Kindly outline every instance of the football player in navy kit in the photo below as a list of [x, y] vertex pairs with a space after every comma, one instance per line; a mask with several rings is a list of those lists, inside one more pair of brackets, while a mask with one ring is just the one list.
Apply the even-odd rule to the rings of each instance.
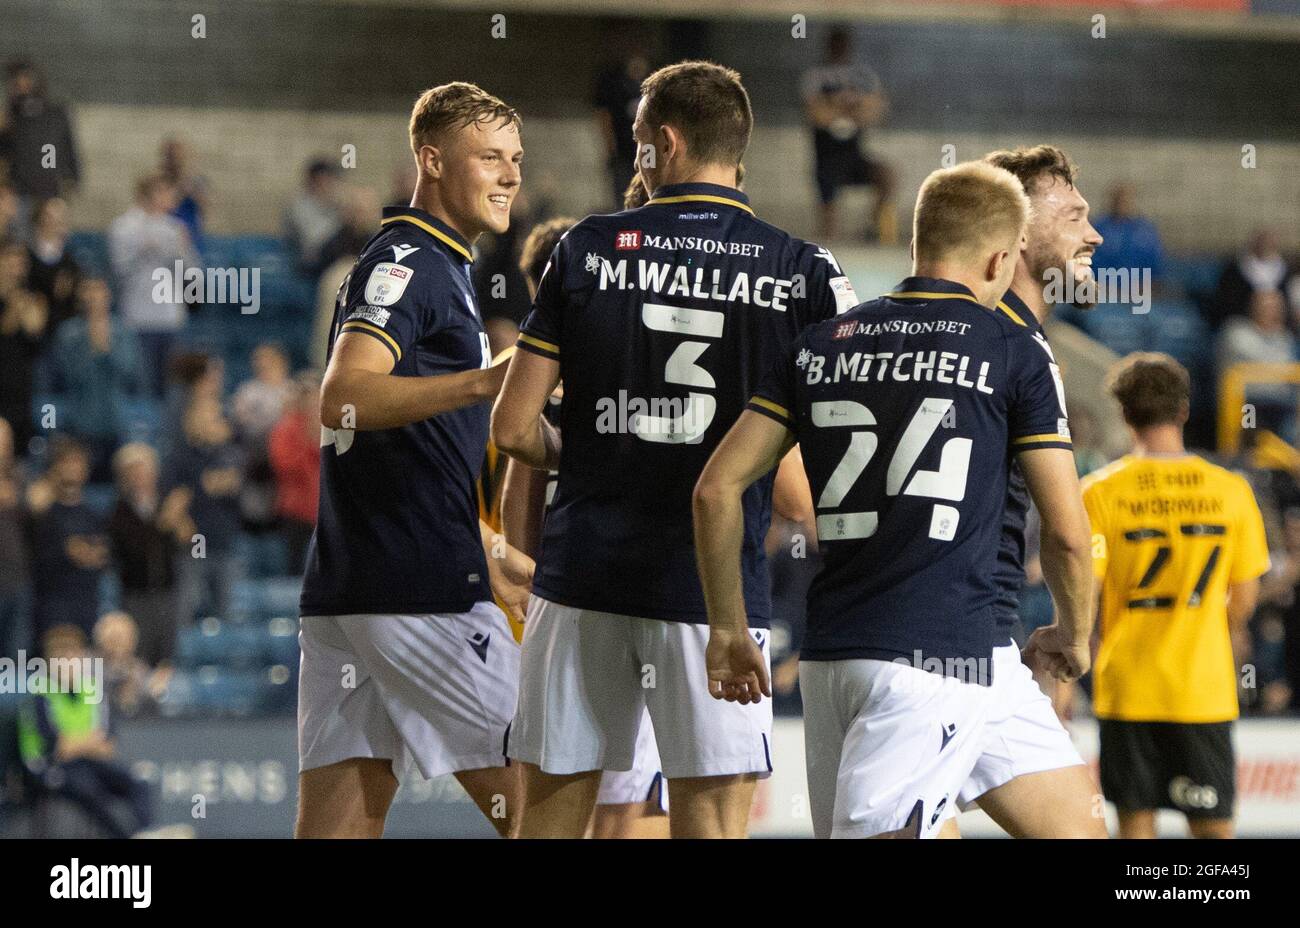
[[[735, 178], [753, 126], [748, 98], [736, 72], [707, 62], [682, 62], [647, 77], [634, 129], [648, 202], [637, 210], [587, 218], [570, 230], [552, 254], [493, 416], [493, 438], [503, 451], [530, 466], [560, 470], [555, 498], [547, 513], [523, 643], [519, 707], [511, 733], [510, 754], [524, 766], [523, 836], [581, 836], [596, 798], [601, 770], [629, 769], [645, 708], [649, 711], [671, 797], [670, 816], [673, 837], [743, 837], [756, 780], [770, 771], [771, 704], [739, 706], [709, 700], [705, 685], [706, 610], [695, 567], [690, 514], [690, 490], [713, 447], [742, 410], [760, 375], [804, 327], [855, 304], [850, 284], [829, 252], [758, 220]], [[762, 543], [770, 519], [771, 475], [747, 494], [744, 556], [746, 599], [757, 648], [766, 660], [770, 602]], [[544, 420], [542, 410], [561, 376], [565, 387], [559, 430]]]
[[[808, 776], [815, 832], [820, 837], [934, 837], [978, 763], [1000, 749], [986, 738], [987, 723], [1003, 703], [1036, 702], [1040, 714], [1052, 718], [1050, 705], [1013, 645], [1000, 646], [995, 630], [996, 581], [992, 575], [1001, 531], [1009, 458], [1017, 454], [1044, 521], [1043, 570], [1058, 606], [1059, 623], [1036, 632], [1028, 648], [1054, 676], [1073, 679], [1089, 667], [1090, 536], [1078, 489], [1058, 375], [1043, 344], [993, 308], [1012, 280], [1031, 208], [1022, 187], [1010, 173], [984, 163], [970, 163], [934, 172], [920, 188], [914, 221], [914, 271], [896, 291], [806, 330], [772, 370], [710, 461], [695, 491], [696, 540], [712, 632], [707, 653], [710, 692], [718, 699], [745, 704], [770, 693], [766, 664], [750, 639], [738, 569], [743, 492], [799, 442], [815, 500], [824, 567], [812, 585], [801, 669]], [[1054, 835], [1105, 836], [1104, 827], [1091, 815], [1092, 781], [1060, 724], [1040, 736], [1039, 765], [996, 791], [1052, 793]]]
[[512, 109], [474, 85], [456, 82], [433, 88], [416, 100], [409, 134], [419, 173], [410, 208], [390, 208], [339, 292], [321, 398], [323, 437], [321, 500], [301, 597], [299, 723], [300, 789], [297, 836], [379, 837], [401, 774], [412, 766], [426, 779], [451, 772], [502, 835], [512, 832], [519, 779], [504, 754], [516, 700], [519, 650], [492, 593], [517, 606], [531, 574], [531, 560], [497, 544], [478, 518], [474, 483], [485, 455], [491, 402], [504, 376], [504, 367], [493, 367], [470, 276], [473, 240], [484, 231], [504, 232], [521, 178], [520, 120]]

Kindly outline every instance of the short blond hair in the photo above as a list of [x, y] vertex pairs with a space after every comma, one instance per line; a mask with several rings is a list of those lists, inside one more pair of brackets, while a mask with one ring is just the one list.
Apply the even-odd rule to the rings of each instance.
[[932, 172], [921, 185], [914, 214], [913, 234], [916, 260], [920, 263], [931, 262], [945, 258], [976, 258], [983, 249], [1017, 242], [1023, 234], [1031, 212], [1030, 202], [1019, 180], [1006, 170], [981, 161], [971, 161]]
[[521, 118], [516, 111], [501, 100], [473, 84], [465, 82], [452, 82], [431, 88], [420, 95], [413, 107], [409, 125], [409, 134], [412, 151], [417, 154], [424, 145], [439, 145], [448, 131], [457, 131], [467, 126], [478, 123], [494, 124], [505, 121], [521, 129]]

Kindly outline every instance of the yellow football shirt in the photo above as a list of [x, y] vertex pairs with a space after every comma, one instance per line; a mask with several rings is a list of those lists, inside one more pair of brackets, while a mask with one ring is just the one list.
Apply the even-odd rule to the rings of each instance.
[[1249, 484], [1240, 476], [1191, 454], [1172, 456], [1126, 456], [1083, 480], [1084, 501], [1092, 526], [1094, 572], [1101, 586], [1100, 645], [1094, 669], [1094, 709], [1100, 719], [1201, 723], [1228, 721], [1238, 716], [1237, 685], [1226, 608], [1228, 585], [1257, 578], [1268, 570], [1269, 560], [1262, 517]]
[[[503, 533], [501, 504], [508, 460], [489, 439], [487, 444], [484, 462], [477, 484], [477, 491], [480, 519], [488, 525], [493, 533]], [[516, 642], [522, 641], [523, 625], [515, 620], [494, 595], [498, 605], [505, 612]], [[505, 349], [494, 358], [493, 365], [500, 363], [513, 355], [515, 350], [514, 345]]]

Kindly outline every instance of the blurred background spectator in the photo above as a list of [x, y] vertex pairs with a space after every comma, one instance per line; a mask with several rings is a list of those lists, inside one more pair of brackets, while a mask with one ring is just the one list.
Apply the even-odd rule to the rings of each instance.
[[188, 487], [175, 487], [164, 497], [160, 490], [160, 469], [157, 453], [145, 443], [131, 443], [118, 450], [113, 462], [119, 495], [108, 523], [113, 559], [120, 580], [122, 608], [135, 619], [140, 657], [151, 667], [169, 661], [174, 655], [180, 608], [177, 562], [188, 555], [196, 527], [187, 512], [192, 493]]
[[[188, 319], [186, 304], [174, 298], [177, 291], [183, 291], [183, 281], [175, 281], [177, 263], [186, 268], [200, 263], [184, 224], [171, 214], [177, 203], [176, 188], [159, 174], [151, 174], [138, 181], [136, 187], [136, 205], [110, 223], [108, 231], [108, 248], [118, 291], [120, 313], [126, 326], [137, 334], [140, 344], [144, 382], [151, 395], [162, 396], [168, 360], [175, 344]], [[159, 271], [166, 275], [160, 283]]]
[[0, 244], [0, 416], [11, 424], [16, 452], [24, 456], [36, 431], [33, 406], [34, 381], [37, 362], [47, 345], [48, 313], [43, 298], [25, 289], [28, 261], [26, 249], [15, 241]]
[[[1256, 290], [1250, 294], [1246, 317], [1235, 316], [1226, 320], [1218, 336], [1217, 359], [1220, 375], [1234, 364], [1251, 362], [1266, 363], [1288, 363], [1297, 360], [1296, 339], [1287, 326], [1285, 297], [1278, 290]], [[1269, 429], [1290, 440], [1294, 440], [1294, 422], [1296, 407], [1296, 388], [1286, 383], [1253, 383], [1246, 387], [1246, 401], [1256, 407], [1257, 427]]]
[[299, 270], [309, 275], [319, 270], [322, 248], [338, 231], [342, 223], [339, 204], [339, 167], [327, 159], [315, 159], [307, 166], [302, 189], [287, 209], [284, 219], [284, 233], [286, 241], [296, 257]]
[[806, 122], [812, 128], [816, 183], [819, 197], [818, 234], [823, 243], [835, 240], [839, 232], [835, 200], [840, 189], [846, 186], [871, 186], [875, 195], [867, 236], [883, 245], [896, 245], [899, 239], [894, 201], [896, 174], [881, 158], [864, 153], [867, 129], [881, 122], [889, 106], [878, 74], [854, 57], [851, 30], [836, 26], [827, 36], [825, 62], [806, 71], [802, 78], [802, 93]]
[[76, 293], [80, 314], [64, 323], [56, 334], [51, 360], [52, 387], [57, 398], [58, 425], [80, 440], [91, 456], [91, 481], [104, 482], [110, 480], [110, 460], [125, 426], [123, 409], [129, 397], [139, 390], [140, 354], [135, 334], [122, 328], [110, 312], [111, 293], [106, 282], [98, 278], [85, 278]]
[[289, 406], [271, 431], [268, 446], [270, 461], [276, 480], [276, 510], [282, 521], [282, 530], [288, 545], [289, 569], [297, 573], [304, 569], [308, 544], [315, 526], [319, 496], [320, 438], [320, 378], [312, 373], [305, 373], [296, 380], [296, 400]]
[[232, 590], [242, 568], [237, 550], [241, 527], [239, 497], [243, 482], [244, 456], [233, 440], [233, 430], [223, 414], [219, 399], [200, 395], [192, 399], [184, 415], [182, 441], [174, 447], [165, 464], [164, 488], [167, 494], [180, 487], [190, 495], [189, 513], [201, 540], [191, 547], [190, 556], [181, 558], [181, 621], [187, 625], [200, 609], [207, 615], [223, 615], [228, 613]]
[[1103, 268], [1132, 269], [1150, 268], [1152, 281], [1160, 280], [1164, 270], [1164, 250], [1156, 225], [1138, 211], [1136, 189], [1132, 183], [1123, 182], [1112, 186], [1109, 192], [1106, 214], [1093, 220], [1093, 226], [1103, 238], [1103, 243], [1094, 251], [1093, 264], [1095, 270]]
[[16, 657], [18, 649], [28, 649], [32, 646], [30, 623], [30, 564], [27, 542], [27, 528], [24, 499], [25, 489], [21, 465], [15, 460], [12, 428], [6, 420], [0, 418], [0, 657]]
[[75, 190], [80, 178], [79, 159], [71, 121], [65, 108], [48, 97], [42, 72], [34, 63], [25, 59], [8, 62], [6, 69], [7, 106], [0, 129], [0, 157], [7, 165], [9, 179], [19, 197], [19, 224], [24, 230], [32, 208], [37, 200], [60, 196]]
[[193, 171], [193, 151], [189, 144], [180, 138], [173, 136], [165, 140], [161, 146], [159, 175], [176, 191], [176, 201], [170, 215], [181, 221], [188, 231], [192, 246], [201, 252], [204, 246], [204, 222], [208, 201], [206, 180]]
[[636, 148], [632, 128], [641, 95], [641, 84], [650, 72], [649, 58], [642, 50], [634, 50], [607, 64], [597, 78], [591, 97], [598, 131], [604, 147], [606, 169], [610, 183], [608, 205], [609, 212], [622, 210], [623, 194], [635, 171]]
[[1252, 295], [1259, 291], [1286, 291], [1295, 276], [1295, 272], [1290, 262], [1282, 255], [1280, 240], [1275, 229], [1258, 229], [1252, 234], [1245, 250], [1224, 265], [1210, 308], [1210, 323], [1216, 328], [1231, 317], [1246, 315], [1250, 310]]
[[60, 198], [53, 197], [37, 203], [32, 213], [32, 229], [29, 248], [29, 269], [27, 288], [45, 297], [49, 311], [49, 331], [55, 333], [60, 325], [76, 314], [76, 287], [81, 275], [79, 266], [68, 246], [69, 231], [67, 202]]
[[365, 245], [378, 229], [382, 211], [376, 194], [373, 189], [366, 187], [351, 187], [342, 197], [341, 223], [335, 232], [321, 245], [319, 254], [311, 269], [312, 277], [321, 274], [337, 262], [346, 262], [350, 266], [357, 258]]
[[38, 637], [58, 625], [76, 625], [88, 638], [99, 615], [101, 587], [110, 558], [109, 542], [104, 519], [86, 500], [84, 491], [89, 473], [89, 457], [80, 444], [64, 435], [54, 440], [47, 472], [28, 486], [28, 504], [32, 518], [30, 549], [33, 567], [34, 626]]
[[51, 684], [48, 692], [27, 697], [20, 715], [19, 742], [22, 758], [29, 771], [47, 792], [72, 800], [113, 838], [128, 838], [146, 828], [152, 820], [152, 798], [147, 784], [136, 778], [126, 766], [115, 761], [116, 750], [112, 709], [84, 668], [93, 654], [88, 644], [89, 635], [77, 626], [61, 625], [51, 629], [43, 638], [43, 650], [48, 661], [58, 661], [76, 677], [71, 693]]
[[112, 611], [102, 616], [94, 627], [94, 650], [103, 661], [105, 696], [111, 710], [119, 716], [132, 717], [153, 712], [170, 676], [170, 668], [155, 670], [137, 654], [138, 634], [137, 626], [131, 615], [122, 611]]

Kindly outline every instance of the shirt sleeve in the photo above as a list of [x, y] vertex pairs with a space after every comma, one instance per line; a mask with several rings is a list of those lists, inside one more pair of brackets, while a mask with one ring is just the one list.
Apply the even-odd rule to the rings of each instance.
[[1072, 449], [1062, 380], [1045, 339], [1026, 330], [1019, 330], [1008, 335], [1009, 376], [1014, 378], [1009, 407], [1008, 438], [1013, 452], [1051, 448]]
[[438, 294], [428, 288], [437, 288], [438, 280], [433, 270], [426, 266], [412, 267], [391, 261], [363, 260], [352, 273], [342, 297], [345, 301], [338, 333], [354, 332], [366, 335], [378, 341], [392, 353], [396, 365], [426, 333], [428, 314], [425, 307], [436, 303]]
[[802, 349], [802, 339], [798, 339], [791, 349], [779, 357], [760, 381], [758, 388], [747, 404], [746, 408], [772, 419], [794, 432], [796, 424], [795, 415], [795, 380], [798, 370], [794, 361]]
[[1229, 574], [1229, 583], [1241, 583], [1261, 576], [1269, 570], [1270, 562], [1267, 541], [1262, 515], [1250, 485], [1241, 477], [1239, 502], [1236, 507], [1238, 514], [1236, 553]]
[[1109, 539], [1107, 535], [1107, 523], [1104, 504], [1104, 498], [1099, 484], [1095, 482], [1085, 483], [1083, 491], [1083, 502], [1091, 525], [1091, 551], [1094, 578], [1101, 580], [1105, 577], [1109, 553]]
[[565, 267], [569, 253], [568, 238], [567, 234], [556, 246], [543, 272], [533, 304], [532, 310], [523, 325], [517, 344], [518, 348], [556, 361], [560, 360], [562, 340], [562, 322], [566, 299], [564, 287]]
[[834, 317], [856, 306], [859, 302], [851, 282], [833, 255], [827, 248], [808, 242], [804, 247], [804, 257], [801, 263], [802, 272], [806, 281], [805, 306], [805, 316], [800, 322], [800, 328]]

